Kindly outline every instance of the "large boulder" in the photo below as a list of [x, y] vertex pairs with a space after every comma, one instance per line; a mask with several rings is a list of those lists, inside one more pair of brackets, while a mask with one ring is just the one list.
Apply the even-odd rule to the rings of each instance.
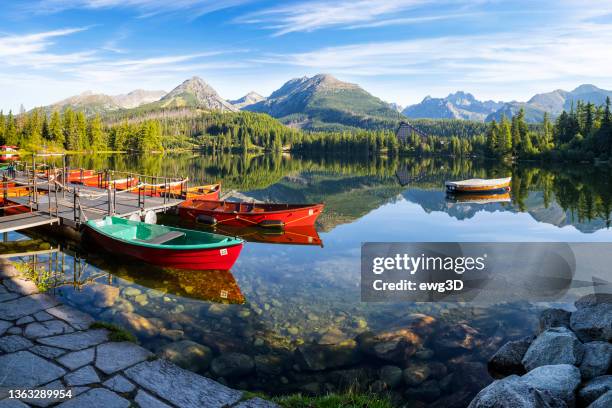
[[532, 386], [538, 389], [547, 391], [555, 397], [564, 400], [569, 405], [573, 405], [575, 398], [575, 392], [581, 380], [579, 369], [573, 365], [563, 364], [555, 365], [541, 366], [534, 369], [521, 378]]
[[579, 367], [584, 381], [607, 373], [610, 367], [612, 360], [612, 344], [600, 341], [595, 341], [584, 344], [584, 355], [581, 363]]
[[353, 340], [348, 340], [340, 343], [331, 345], [315, 344], [308, 344], [300, 346], [295, 350], [295, 357], [297, 362], [302, 369], [310, 371], [319, 371], [331, 368], [337, 368], [352, 365], [358, 363], [362, 357], [356, 342]]
[[600, 397], [587, 407], [588, 408], [607, 408], [612, 407], [612, 391], [609, 391]]
[[521, 361], [532, 342], [534, 338], [533, 336], [528, 336], [518, 340], [506, 342], [491, 358], [488, 363], [489, 371], [494, 374], [498, 374], [503, 376], [513, 374], [522, 374], [526, 371]]
[[571, 313], [563, 309], [553, 308], [544, 310], [540, 315], [539, 322], [539, 332], [542, 332], [551, 328], [558, 327], [563, 327], [570, 328], [570, 319]]
[[469, 405], [468, 408], [566, 408], [567, 404], [562, 400], [554, 396], [547, 391], [536, 388], [515, 374], [500, 380], [495, 381], [479, 392]]
[[543, 332], [532, 342], [524, 356], [522, 362], [523, 366], [529, 371], [540, 366], [562, 364], [579, 365], [582, 360], [584, 352], [583, 345], [572, 331], [564, 327], [555, 327], [547, 330]]
[[213, 352], [209, 347], [190, 340], [182, 340], [165, 345], [159, 350], [158, 355], [161, 357], [169, 360], [183, 368], [193, 371], [199, 372], [203, 372], [207, 370], [213, 357]]
[[571, 314], [570, 323], [571, 328], [583, 342], [598, 341], [612, 341], [612, 295], [599, 295], [593, 294], [583, 297], [575, 302], [577, 310]]
[[578, 392], [578, 399], [583, 405], [587, 405], [593, 402], [603, 395], [612, 390], [612, 375], [603, 375], [605, 376], [596, 377], [587, 382]]
[[211, 370], [214, 375], [218, 377], [224, 377], [228, 378], [233, 377], [238, 377], [246, 375], [252, 372], [255, 367], [254, 360], [249, 356], [241, 353], [229, 352], [231, 353], [226, 353], [212, 360], [211, 366]]

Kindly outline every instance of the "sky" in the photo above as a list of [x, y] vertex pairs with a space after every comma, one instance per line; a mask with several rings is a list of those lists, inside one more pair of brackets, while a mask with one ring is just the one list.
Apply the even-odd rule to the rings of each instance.
[[292, 78], [328, 72], [344, 81], [356, 83], [385, 101], [407, 105], [420, 102], [425, 96], [443, 97], [458, 90], [470, 92], [480, 99], [525, 101], [534, 94], [561, 88], [569, 91], [584, 82], [612, 90], [612, 2], [556, 0], [525, 1], [481, 0], [339, 0], [329, 1], [287, 0], [283, 1], [243, 0], [32, 0], [4, 3], [0, 19], [0, 109], [17, 111], [22, 103], [26, 109], [48, 104], [88, 90], [113, 95], [140, 89], [169, 91], [187, 78], [198, 75], [215, 88], [222, 97], [235, 100], [252, 90], [266, 96]]

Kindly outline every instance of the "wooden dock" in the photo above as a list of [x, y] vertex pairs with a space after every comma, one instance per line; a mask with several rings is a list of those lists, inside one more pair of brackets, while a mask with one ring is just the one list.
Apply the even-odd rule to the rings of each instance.
[[49, 212], [38, 211], [24, 213], [0, 217], [0, 233], [15, 231], [30, 228], [58, 223], [59, 223], [59, 219], [48, 213]]
[[22, 206], [20, 214], [0, 216], [0, 232], [7, 232], [53, 224], [64, 225], [79, 230], [84, 223], [90, 220], [99, 220], [109, 215], [127, 218], [134, 215], [143, 218], [148, 214], [168, 211], [179, 204], [184, 200], [166, 195], [157, 197], [145, 194], [144, 189], [135, 186], [130, 190], [117, 190], [113, 188], [102, 188], [86, 186], [74, 183], [63, 184], [55, 180], [52, 181], [32, 176], [32, 172], [16, 172], [9, 181], [21, 186], [28, 186], [30, 194], [22, 197], [5, 197], [5, 208]]

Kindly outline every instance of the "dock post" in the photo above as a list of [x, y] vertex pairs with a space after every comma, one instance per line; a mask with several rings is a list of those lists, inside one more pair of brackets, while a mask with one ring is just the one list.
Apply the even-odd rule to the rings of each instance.
[[66, 156], [67, 155], [63, 154], [62, 159], [63, 170], [62, 175], [62, 183], [63, 187], [62, 189], [63, 195], [64, 200], [65, 198], [65, 187], [67, 186], [67, 182], [66, 177], [67, 171]]

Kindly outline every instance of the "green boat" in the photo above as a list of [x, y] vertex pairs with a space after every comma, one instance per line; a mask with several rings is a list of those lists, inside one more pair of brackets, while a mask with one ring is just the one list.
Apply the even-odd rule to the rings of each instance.
[[102, 220], [91, 220], [87, 222], [86, 238], [100, 247], [112, 253], [124, 254], [141, 260], [145, 262], [166, 267], [200, 270], [229, 270], [233, 265], [239, 256], [243, 243], [241, 239], [205, 232], [128, 220], [118, 217], [106, 217]]

